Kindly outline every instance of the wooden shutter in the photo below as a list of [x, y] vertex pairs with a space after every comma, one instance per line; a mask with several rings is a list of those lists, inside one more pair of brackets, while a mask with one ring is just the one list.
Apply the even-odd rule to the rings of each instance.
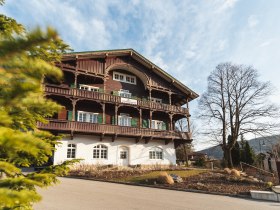
[[145, 128], [149, 128], [149, 121], [147, 119], [143, 119], [142, 122], [142, 127]]
[[167, 126], [165, 122], [162, 122], [162, 130], [167, 130]]
[[72, 111], [69, 111], [68, 109], [68, 120], [71, 121], [72, 119]]
[[66, 120], [67, 118], [67, 110], [64, 108], [62, 109], [58, 112], [58, 119], [61, 120]]
[[115, 116], [112, 116], [111, 119], [112, 123], [111, 121], [112, 125], [115, 125]]
[[98, 124], [102, 124], [103, 122], [103, 118], [102, 114], [98, 114], [97, 119]]
[[137, 127], [138, 125], [138, 119], [136, 118], [132, 118], [131, 121], [131, 126], [133, 127]]

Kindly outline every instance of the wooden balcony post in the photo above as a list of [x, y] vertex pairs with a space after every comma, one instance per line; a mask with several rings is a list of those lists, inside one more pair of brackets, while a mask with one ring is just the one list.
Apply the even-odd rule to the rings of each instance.
[[169, 131], [172, 131], [173, 129], [173, 121], [172, 123], [173, 118], [173, 114], [169, 114], [170, 123], [169, 126]]
[[118, 125], [118, 106], [116, 103], [115, 108], [115, 125]]
[[139, 128], [142, 128], [142, 109], [139, 108]]
[[187, 106], [188, 112], [186, 116], [188, 125], [188, 131], [189, 133], [191, 129], [190, 128], [190, 124], [189, 111], [189, 99], [187, 96]]
[[72, 121], [75, 121], [75, 117], [76, 113], [75, 114], [77, 100], [73, 99], [72, 102]]
[[106, 120], [105, 111], [105, 103], [103, 103], [102, 106], [102, 123], [105, 124], [106, 124]]
[[170, 92], [168, 92], [169, 98], [169, 105], [173, 104], [172, 103], [172, 93]]
[[149, 128], [152, 128], [152, 114], [153, 112], [154, 111], [150, 110], [150, 114], [149, 118], [150, 116]]
[[75, 73], [74, 84], [74, 88], [77, 88], [77, 70]]
[[152, 89], [151, 88], [147, 89], [149, 90], [149, 101], [151, 101], [151, 93]]
[[190, 120], [189, 115], [186, 115], [188, 126], [188, 132], [191, 132], [190, 125]]

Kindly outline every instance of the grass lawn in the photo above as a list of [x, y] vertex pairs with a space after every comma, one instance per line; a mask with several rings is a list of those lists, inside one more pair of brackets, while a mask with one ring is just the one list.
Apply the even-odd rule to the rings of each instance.
[[167, 171], [155, 171], [149, 172], [146, 174], [138, 176], [133, 176], [122, 178], [112, 179], [115, 181], [129, 182], [138, 183], [144, 183], [147, 181], [145, 180], [150, 180], [157, 179], [161, 172], [166, 172], [169, 174], [175, 174], [183, 178], [184, 177], [188, 177], [197, 175], [201, 173], [202, 173], [206, 172], [202, 170], [198, 170], [192, 169], [193, 170], [189, 170]]

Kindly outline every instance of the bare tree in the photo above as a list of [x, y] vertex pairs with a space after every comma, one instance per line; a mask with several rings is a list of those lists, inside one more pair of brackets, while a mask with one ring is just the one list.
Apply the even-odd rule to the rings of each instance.
[[[176, 155], [177, 159], [184, 160], [188, 167], [188, 155], [194, 150], [193, 148], [193, 144], [191, 143], [186, 143], [182, 144], [176, 148]], [[175, 127], [177, 131], [183, 140], [185, 137], [185, 133], [188, 132], [188, 123], [186, 118], [183, 118], [177, 121]], [[190, 125], [190, 129], [192, 133], [192, 138], [195, 138], [197, 131], [196, 126], [191, 121]]]
[[224, 154], [225, 163], [230, 167], [232, 167], [231, 151], [237, 140], [240, 135], [248, 133], [256, 133], [261, 134], [270, 132], [278, 126], [271, 119], [279, 116], [279, 111], [278, 107], [268, 101], [268, 97], [273, 93], [272, 85], [268, 82], [260, 82], [257, 70], [249, 66], [237, 65], [229, 63], [223, 63], [218, 65], [208, 78], [208, 88], [206, 92], [202, 94], [199, 104], [201, 112], [200, 117], [207, 121], [209, 126], [207, 132], [207, 133], [212, 135], [216, 139], [220, 141]]

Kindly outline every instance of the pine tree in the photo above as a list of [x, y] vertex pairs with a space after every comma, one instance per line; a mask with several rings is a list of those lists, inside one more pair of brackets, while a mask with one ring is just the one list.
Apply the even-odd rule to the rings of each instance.
[[246, 141], [243, 135], [241, 135], [240, 148], [241, 146], [240, 151], [240, 161], [245, 162], [246, 161], [245, 158], [246, 160], [245, 153], [245, 147]]
[[245, 159], [244, 162], [250, 164], [251, 166], [254, 162], [254, 152], [252, 148], [250, 146], [248, 142], [249, 141], [246, 141], [244, 151], [245, 155]]
[[[51, 116], [60, 109], [60, 106], [44, 97], [43, 92], [42, 82], [45, 76], [58, 79], [62, 77], [62, 72], [52, 64], [60, 59], [62, 53], [69, 49], [69, 46], [64, 43], [58, 36], [55, 30], [48, 28], [44, 33], [40, 28], [30, 32], [26, 32], [24, 27], [11, 18], [1, 15], [0, 18], [0, 117], [1, 115], [0, 127], [0, 209], [32, 209], [32, 204], [39, 201], [41, 197], [36, 191], [36, 186], [41, 187], [48, 186], [58, 181], [56, 175], [65, 175], [69, 169], [68, 165], [76, 161], [65, 162], [61, 165], [48, 167], [40, 172], [25, 174], [21, 172], [20, 167], [27, 167], [33, 165], [41, 165], [47, 162], [53, 151], [57, 140], [59, 137], [47, 132], [36, 129], [36, 122], [47, 122], [46, 118]], [[0, 5], [4, 2], [0, 0]]]

